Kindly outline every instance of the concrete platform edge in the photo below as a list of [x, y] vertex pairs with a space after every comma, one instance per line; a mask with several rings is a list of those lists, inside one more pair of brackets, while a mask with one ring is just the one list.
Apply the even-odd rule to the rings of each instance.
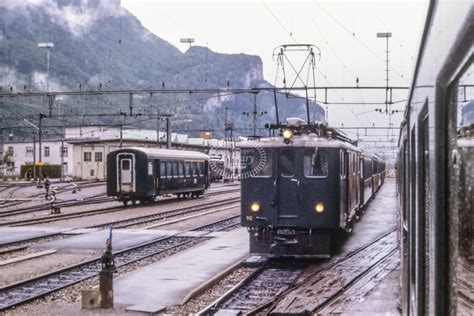
[[242, 263], [245, 259], [248, 256], [246, 255], [225, 270], [211, 278], [207, 281], [198, 286], [194, 289], [190, 291], [188, 295], [184, 298], [180, 305], [183, 305], [196, 296], [201, 294], [206, 290], [211, 287], [216, 283], [224, 278], [232, 272], [233, 270], [242, 265]]

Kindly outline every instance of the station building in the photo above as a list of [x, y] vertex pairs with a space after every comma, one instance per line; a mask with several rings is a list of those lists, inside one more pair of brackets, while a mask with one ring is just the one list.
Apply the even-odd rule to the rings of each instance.
[[[4, 171], [6, 176], [18, 177], [20, 174], [20, 169], [22, 165], [32, 165], [39, 161], [40, 154], [39, 151], [39, 142], [24, 141], [19, 142], [7, 142], [4, 144], [5, 158], [5, 165], [0, 166], [0, 174], [2, 177]], [[66, 176], [73, 176], [73, 146], [64, 140], [47, 140], [42, 142], [41, 151], [41, 159], [45, 165], [63, 165], [63, 174]]]

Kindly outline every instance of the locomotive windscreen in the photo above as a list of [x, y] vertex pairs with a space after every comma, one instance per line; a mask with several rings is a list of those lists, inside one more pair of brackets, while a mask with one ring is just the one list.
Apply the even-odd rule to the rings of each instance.
[[322, 177], [327, 176], [329, 171], [328, 162], [328, 153], [323, 150], [319, 150], [317, 148], [313, 150], [305, 150], [304, 157], [304, 169], [306, 177]]
[[242, 177], [250, 176], [252, 177], [261, 176], [268, 177], [272, 175], [272, 151], [267, 149], [257, 148], [242, 148], [241, 151], [241, 161]]

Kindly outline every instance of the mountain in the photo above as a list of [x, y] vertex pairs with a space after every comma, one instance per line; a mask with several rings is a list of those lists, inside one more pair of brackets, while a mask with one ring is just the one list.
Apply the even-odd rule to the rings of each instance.
[[[261, 57], [242, 54], [221, 54], [204, 47], [194, 46], [183, 53], [171, 44], [148, 31], [137, 18], [121, 7], [119, 0], [32, 0], [28, 1], [4, 0], [0, 7], [0, 85], [4, 91], [46, 91], [85, 90], [168, 88], [178, 88], [183, 89], [272, 87], [263, 77]], [[198, 129], [209, 129], [222, 130], [224, 126], [225, 108], [229, 108], [228, 119], [235, 123], [236, 134], [249, 135], [250, 119], [242, 112], [253, 112], [253, 96], [248, 94], [234, 95], [223, 93], [219, 95], [205, 94], [190, 94], [135, 96], [133, 100], [135, 113], [142, 113], [140, 118], [128, 118], [127, 123], [135, 122], [134, 127], [155, 128], [156, 119], [145, 119], [147, 113], [173, 113], [172, 125], [174, 130], [190, 130], [195, 136]], [[65, 115], [60, 122], [55, 118], [43, 120], [45, 125], [74, 124], [102, 124], [123, 123], [123, 117], [99, 115], [105, 113], [118, 113], [120, 109], [128, 109], [128, 96], [103, 96], [88, 96], [66, 97], [56, 101], [53, 113]], [[3, 99], [4, 126], [21, 126], [16, 119], [26, 117], [34, 120], [47, 109], [47, 100], [43, 98], [23, 98]], [[305, 100], [278, 93], [277, 100], [281, 113], [291, 116], [306, 116]], [[274, 93], [258, 93], [259, 128], [267, 122], [274, 122]], [[324, 120], [324, 110], [318, 105], [311, 102], [311, 114], [314, 119]], [[50, 60], [48, 77], [46, 58], [46, 48], [38, 48], [39, 42], [51, 42], [55, 46], [49, 49]], [[98, 115], [84, 117], [85, 113]], [[21, 129], [16, 134], [21, 135]]]

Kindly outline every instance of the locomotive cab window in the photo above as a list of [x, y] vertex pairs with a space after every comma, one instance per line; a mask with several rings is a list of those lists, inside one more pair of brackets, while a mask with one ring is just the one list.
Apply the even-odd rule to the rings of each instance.
[[306, 177], [324, 177], [328, 176], [329, 170], [328, 163], [329, 165], [328, 158], [328, 153], [323, 150], [318, 150], [317, 148], [314, 150], [305, 150], [304, 155], [304, 172]]
[[285, 150], [281, 152], [280, 161], [280, 171], [282, 176], [285, 177], [291, 177], [295, 175], [295, 152], [292, 150]]

